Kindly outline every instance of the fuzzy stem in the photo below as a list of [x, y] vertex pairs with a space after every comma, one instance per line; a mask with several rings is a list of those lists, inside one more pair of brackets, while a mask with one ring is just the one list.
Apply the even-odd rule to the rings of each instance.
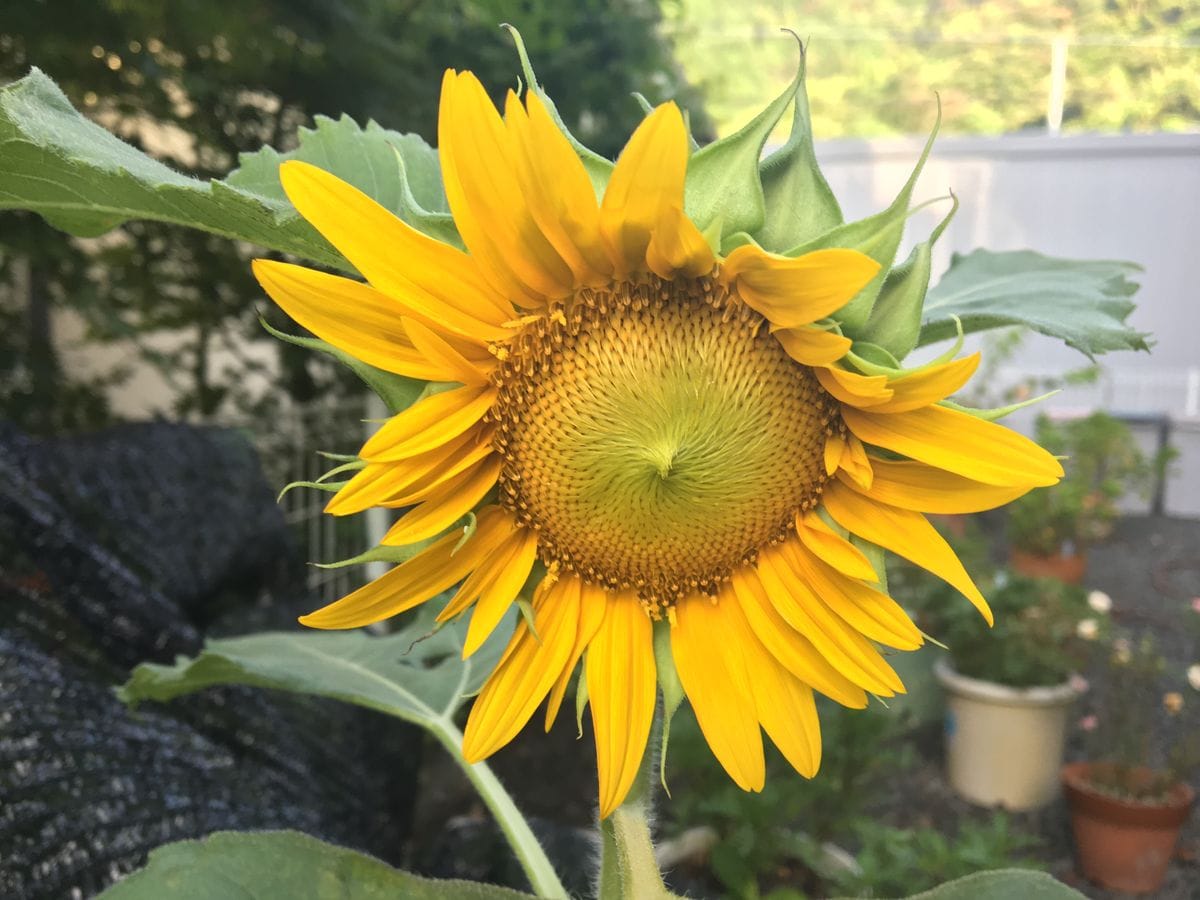
[[656, 861], [649, 820], [654, 769], [652, 762], [654, 754], [647, 751], [638, 776], [624, 802], [606, 819], [601, 822], [601, 861], [598, 896], [599, 900], [664, 900], [677, 897], [666, 889]]
[[530, 882], [536, 897], [558, 900], [569, 897], [553, 867], [529, 826], [512, 799], [495, 775], [485, 763], [468, 764], [462, 756], [462, 733], [447, 720], [431, 731], [461, 768], [496, 820]]

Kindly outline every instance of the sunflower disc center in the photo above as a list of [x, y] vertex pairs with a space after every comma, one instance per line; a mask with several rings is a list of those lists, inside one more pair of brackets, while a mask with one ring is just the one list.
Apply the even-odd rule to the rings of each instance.
[[824, 482], [823, 447], [837, 416], [837, 405], [820, 387], [810, 370], [788, 357], [758, 315], [709, 279], [669, 282], [657, 280], [580, 292], [568, 305], [522, 330], [494, 377], [501, 391], [492, 415], [499, 426], [494, 444], [504, 460], [500, 481], [500, 502], [538, 532], [541, 559], [610, 589], [635, 588], [653, 613], [692, 591], [712, 593], [736, 566], [752, 561], [759, 547], [782, 538], [798, 511], [815, 506]]

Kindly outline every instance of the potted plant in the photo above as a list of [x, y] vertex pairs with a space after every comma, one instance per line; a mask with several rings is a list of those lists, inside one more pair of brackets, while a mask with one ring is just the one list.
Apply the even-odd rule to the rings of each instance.
[[989, 628], [976, 612], [935, 597], [927, 597], [920, 614], [929, 632], [946, 644], [950, 657], [938, 661], [934, 672], [946, 691], [945, 740], [947, 775], [953, 789], [970, 802], [1017, 811], [1043, 807], [1057, 795], [1069, 711], [1078, 693], [1078, 667], [1089, 656], [1085, 646], [1107, 632], [1105, 616], [1090, 606], [1082, 589], [1054, 579], [1032, 578], [1001, 571], [983, 588], [995, 613], [995, 628]]
[[1042, 414], [1036, 424], [1037, 440], [1051, 452], [1064, 457], [1065, 478], [1054, 487], [1033, 491], [1009, 505], [1009, 534], [1012, 566], [1025, 575], [1053, 577], [1077, 585], [1084, 577], [1087, 547], [1109, 536], [1118, 513], [1118, 500], [1129, 491], [1145, 492], [1169, 460], [1172, 451], [1166, 450], [1150, 461], [1141, 452], [1128, 425], [1100, 411], [1086, 417], [1058, 422]]
[[[1165, 662], [1150, 636], [1133, 643], [1125, 637], [1115, 640], [1107, 657], [1109, 669], [1102, 683], [1097, 711], [1085, 717], [1082, 724], [1088, 733], [1092, 759], [1063, 766], [1062, 781], [1070, 810], [1079, 868], [1084, 876], [1106, 888], [1133, 893], [1149, 893], [1161, 887], [1181, 829], [1194, 803], [1195, 791], [1186, 778], [1200, 765], [1200, 735], [1184, 716], [1186, 690], [1163, 690]], [[1200, 690], [1200, 679], [1192, 666], [1186, 676], [1193, 689]], [[1156, 757], [1154, 750], [1156, 743], [1168, 748]]]

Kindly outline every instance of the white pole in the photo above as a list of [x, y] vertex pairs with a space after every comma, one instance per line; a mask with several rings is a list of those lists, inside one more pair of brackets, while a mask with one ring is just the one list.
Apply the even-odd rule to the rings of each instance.
[[1061, 128], [1066, 89], [1068, 46], [1068, 39], [1064, 36], [1056, 36], [1051, 43], [1050, 88], [1048, 97], [1046, 118], [1048, 133], [1058, 134]]

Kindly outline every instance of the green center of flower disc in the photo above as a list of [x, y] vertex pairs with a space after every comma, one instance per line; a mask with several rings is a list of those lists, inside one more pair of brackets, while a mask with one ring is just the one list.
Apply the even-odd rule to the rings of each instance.
[[611, 589], [633, 588], [651, 604], [666, 606], [691, 591], [713, 592], [736, 566], [752, 561], [759, 548], [782, 537], [800, 510], [814, 507], [826, 477], [823, 462], [825, 439], [837, 416], [837, 404], [821, 389], [810, 370], [788, 357], [758, 315], [709, 279], [694, 281], [623, 284], [606, 291], [582, 291], [562, 310], [525, 328], [494, 377], [501, 390], [493, 415], [498, 425], [495, 447], [505, 460], [500, 479], [500, 502], [536, 531], [542, 559]]

